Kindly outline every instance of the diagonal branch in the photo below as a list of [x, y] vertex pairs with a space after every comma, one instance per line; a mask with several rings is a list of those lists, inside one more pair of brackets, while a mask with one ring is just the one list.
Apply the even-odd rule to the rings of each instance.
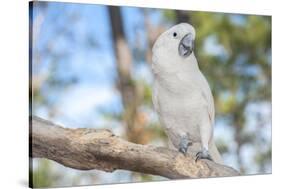
[[46, 158], [57, 162], [67, 167], [82, 170], [87, 170], [96, 169], [111, 172], [117, 169], [121, 169], [156, 175], [173, 179], [180, 178], [195, 178], [221, 176], [231, 176], [240, 175], [237, 171], [232, 168], [225, 166], [206, 160], [195, 162], [194, 158], [189, 155], [185, 156], [178, 152], [167, 148], [136, 144], [126, 141], [119, 137], [114, 135], [108, 130], [98, 130], [85, 128], [73, 129], [64, 128], [53, 123], [34, 116], [33, 115], [30, 127], [30, 142], [32, 146], [30, 156], [34, 158]]

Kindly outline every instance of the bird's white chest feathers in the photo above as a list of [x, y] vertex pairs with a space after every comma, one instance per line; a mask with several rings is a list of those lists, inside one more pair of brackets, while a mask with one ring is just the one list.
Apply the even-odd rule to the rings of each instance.
[[207, 84], [205, 79], [201, 72], [196, 70], [196, 73], [190, 73], [180, 72], [176, 74], [172, 74], [162, 75], [155, 78], [154, 89], [154, 94], [157, 101], [157, 111], [159, 115], [160, 121], [169, 135], [169, 138], [176, 140], [183, 134], [187, 133], [192, 141], [199, 141], [200, 137], [199, 126], [202, 112], [207, 109], [207, 102], [204, 96], [202, 89]]

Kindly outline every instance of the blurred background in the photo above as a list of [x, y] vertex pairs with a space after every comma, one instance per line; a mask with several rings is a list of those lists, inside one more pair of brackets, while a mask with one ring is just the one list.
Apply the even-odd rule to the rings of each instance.
[[[87, 127], [92, 128], [106, 128], [112, 130], [115, 134], [135, 143], [167, 146], [167, 138], [160, 125], [156, 114], [153, 109], [151, 98], [151, 86], [153, 79], [150, 69], [152, 45], [161, 32], [180, 22], [187, 22], [193, 25], [196, 30], [195, 53], [201, 70], [208, 80], [214, 96], [216, 113], [215, 136], [216, 142], [226, 164], [235, 168], [240, 171], [242, 175], [271, 173], [271, 29], [271, 17], [265, 16], [216, 13], [129, 7], [118, 7], [98, 5], [48, 2], [35, 2], [30, 12], [31, 55], [32, 61], [32, 114], [71, 128]], [[33, 170], [34, 187], [65, 186], [167, 180], [162, 177], [121, 170], [110, 173], [95, 170], [89, 171], [80, 171], [65, 167], [53, 161], [42, 159], [33, 159]]]

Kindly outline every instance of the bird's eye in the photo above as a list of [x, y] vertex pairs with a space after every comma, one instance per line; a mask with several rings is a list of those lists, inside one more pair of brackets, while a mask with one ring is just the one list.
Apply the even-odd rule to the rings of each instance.
[[176, 37], [177, 35], [177, 33], [175, 31], [173, 34], [173, 37]]

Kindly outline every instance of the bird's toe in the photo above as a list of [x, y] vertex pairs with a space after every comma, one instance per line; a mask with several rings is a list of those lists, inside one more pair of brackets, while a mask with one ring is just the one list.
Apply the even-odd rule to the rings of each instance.
[[180, 146], [179, 151], [185, 155], [187, 152], [187, 146]]
[[199, 151], [196, 155], [196, 161], [195, 159], [196, 162], [201, 159], [207, 159], [211, 161], [213, 161], [213, 160], [208, 151], [209, 150], [201, 150], [203, 151]]

